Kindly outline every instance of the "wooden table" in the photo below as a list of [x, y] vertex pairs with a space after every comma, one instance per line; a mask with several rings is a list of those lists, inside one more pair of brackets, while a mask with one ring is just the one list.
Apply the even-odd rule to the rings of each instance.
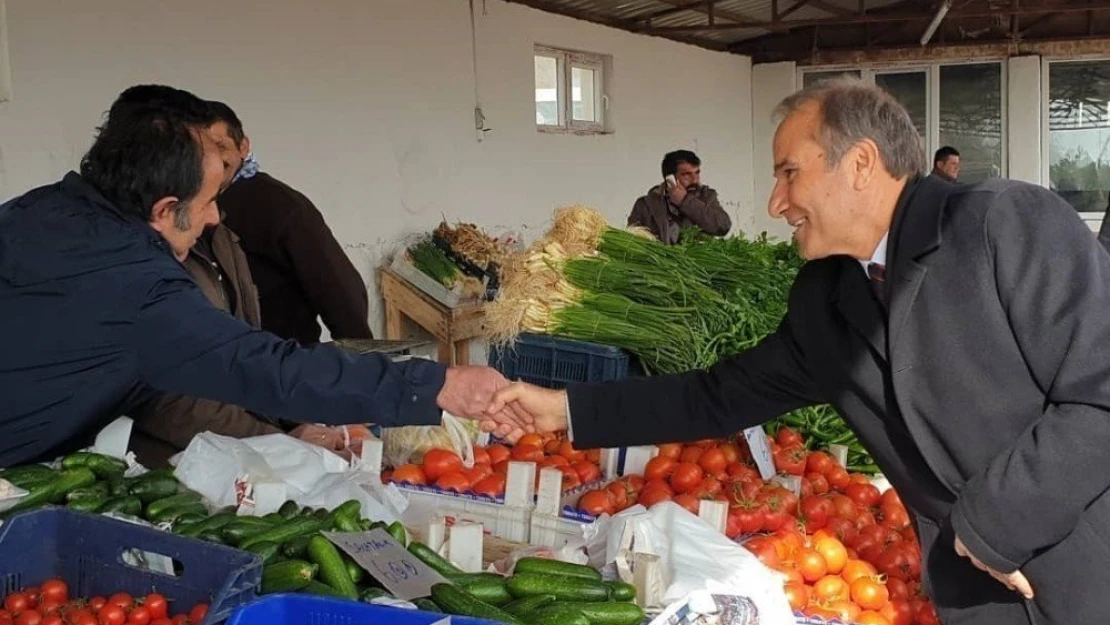
[[388, 267], [381, 267], [379, 274], [379, 280], [385, 304], [386, 340], [401, 340], [403, 336], [403, 319], [408, 318], [433, 335], [438, 343], [438, 360], [446, 364], [469, 365], [471, 340], [483, 335], [485, 317], [484, 304], [480, 302], [465, 304], [455, 308], [449, 308], [423, 292]]

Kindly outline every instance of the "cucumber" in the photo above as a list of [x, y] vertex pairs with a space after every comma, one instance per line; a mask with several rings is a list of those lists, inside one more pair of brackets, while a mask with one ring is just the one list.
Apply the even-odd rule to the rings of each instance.
[[61, 464], [64, 470], [81, 467], [86, 467], [93, 471], [100, 478], [122, 477], [127, 468], [127, 464], [122, 460], [102, 454], [91, 452], [76, 452], [62, 459]]
[[305, 588], [313, 579], [318, 570], [317, 565], [301, 560], [290, 560], [272, 564], [263, 567], [261, 583], [261, 594], [267, 594], [296, 591]]
[[301, 589], [301, 592], [314, 595], [348, 599], [346, 595], [329, 585], [312, 579], [305, 587]]
[[147, 520], [153, 523], [174, 522], [181, 517], [187, 515], [196, 515], [203, 519], [207, 514], [207, 510], [203, 503], [197, 502], [177, 504], [163, 509], [157, 514], [147, 514]]
[[363, 518], [359, 520], [359, 526], [362, 531], [370, 531], [372, 528], [372, 523], [369, 519]]
[[314, 534], [307, 534], [292, 539], [286, 542], [282, 546], [282, 551], [284, 555], [290, 558], [302, 558], [306, 557], [307, 549], [309, 541]]
[[359, 518], [361, 514], [361, 502], [356, 499], [350, 499], [335, 508], [330, 514], [334, 515], [341, 514], [350, 516], [355, 519]]
[[181, 504], [192, 503], [197, 503], [202, 501], [202, 495], [193, 491], [184, 491], [153, 501], [147, 505], [145, 513], [148, 520], [152, 520], [167, 509]]
[[630, 584], [620, 581], [606, 582], [610, 589], [610, 595], [613, 600], [621, 602], [630, 602], [635, 601], [636, 595], [636, 587]]
[[562, 601], [607, 601], [609, 597], [609, 587], [603, 583], [573, 577], [532, 573], [517, 573], [508, 579], [506, 585], [508, 590], [513, 596], [518, 598], [541, 594], [550, 594]]
[[503, 609], [511, 614], [523, 617], [529, 613], [556, 601], [555, 595], [535, 595], [533, 596], [517, 599], [503, 606]]
[[17, 481], [29, 478], [35, 478], [56, 477], [59, 472], [45, 465], [39, 464], [30, 464], [0, 470], [0, 477], [18, 486]]
[[333, 527], [336, 531], [343, 532], [360, 532], [362, 529], [354, 515], [341, 513], [337, 513], [334, 520]]
[[445, 577], [449, 577], [463, 573], [463, 571], [421, 542], [413, 541], [409, 545], [407, 550], [428, 566]]
[[411, 601], [420, 611], [436, 613], [442, 613], [442, 609], [431, 600], [425, 597], [423, 597], [414, 599]]
[[[220, 532], [228, 544], [237, 545], [249, 537], [255, 536], [273, 529], [273, 526], [268, 522], [256, 517], [240, 517], [220, 528]], [[275, 540], [270, 542], [280, 542]]]
[[80, 499], [92, 498], [99, 499], [103, 502], [110, 496], [109, 483], [101, 481], [88, 486], [75, 489], [66, 494], [66, 500], [70, 502]]
[[335, 589], [343, 596], [352, 599], [358, 599], [358, 591], [345, 566], [335, 546], [323, 536], [318, 535], [311, 538], [308, 545], [308, 554], [311, 561], [319, 565], [319, 572], [321, 580]]
[[52, 472], [48, 473], [37, 473], [19, 475], [7, 480], [18, 488], [28, 491], [36, 490], [41, 487], [56, 480], [60, 476], [60, 472]]
[[100, 496], [98, 497], [88, 497], [73, 499], [69, 500], [66, 505], [67, 508], [78, 512], [93, 513], [97, 512], [108, 500], [108, 496]]
[[275, 525], [287, 521], [287, 519], [283, 516], [277, 512], [273, 512], [265, 515], [261, 517], [263, 519]]
[[148, 472], [134, 478], [137, 479], [153, 479], [168, 478], [176, 480], [173, 468], [163, 468], [146, 471]]
[[363, 590], [362, 590], [359, 596], [359, 600], [365, 603], [370, 603], [375, 599], [386, 597], [387, 598], [393, 598], [393, 596], [386, 590], [379, 588], [368, 588]]
[[144, 475], [131, 482], [128, 488], [129, 494], [136, 496], [146, 504], [168, 497], [177, 493], [181, 484], [173, 477], [148, 477]]
[[237, 516], [232, 512], [221, 512], [212, 515], [203, 520], [196, 523], [196, 530], [198, 535], [201, 532], [212, 530], [218, 530], [236, 520]]
[[557, 602], [550, 607], [557, 608], [568, 608], [583, 614], [591, 625], [639, 625], [645, 618], [643, 610], [634, 604], [615, 602]]
[[331, 512], [324, 508], [320, 508], [315, 510], [311, 515], [319, 519], [331, 519]]
[[498, 608], [475, 598], [462, 588], [449, 583], [434, 584], [431, 589], [431, 599], [447, 613], [457, 615], [488, 619], [512, 625], [524, 625], [523, 621], [515, 616]]
[[394, 540], [396, 540], [404, 548], [407, 544], [407, 534], [403, 525], [399, 521], [395, 521], [388, 526], [387, 531]]
[[91, 485], [97, 480], [94, 473], [86, 467], [77, 468], [64, 470], [54, 479], [30, 491], [11, 508], [4, 512], [0, 517], [7, 518], [18, 512], [51, 503], [61, 503], [70, 491]]
[[208, 531], [203, 531], [197, 534], [196, 537], [202, 540], [209, 542], [226, 545], [228, 541], [222, 532], [217, 530], [206, 530]]
[[484, 602], [497, 606], [504, 605], [512, 601], [513, 597], [506, 588], [505, 577], [493, 574], [478, 576], [460, 576], [448, 578], [454, 583], [464, 589], [472, 596]]
[[352, 581], [357, 585], [361, 583], [365, 578], [365, 571], [352, 559], [346, 554], [341, 554], [344, 565]]
[[123, 496], [110, 499], [101, 507], [97, 511], [102, 514], [112, 512], [132, 516], [137, 516], [141, 513], [142, 505], [141, 501], [137, 497], [131, 496]]
[[134, 480], [123, 478], [112, 478], [107, 481], [109, 485], [109, 494], [113, 497], [118, 497], [127, 496], [129, 493], [130, 485]]
[[545, 575], [560, 575], [596, 581], [601, 581], [602, 577], [600, 571], [588, 566], [544, 558], [532, 557], [525, 557], [517, 561], [514, 568], [514, 573], [533, 573]]
[[561, 606], [548, 606], [535, 611], [529, 614], [525, 617], [529, 625], [592, 625], [590, 620], [581, 612], [573, 609]]
[[292, 500], [286, 500], [279, 509], [278, 512], [282, 517], [288, 520], [297, 515], [300, 509], [297, 503]]
[[298, 536], [319, 531], [325, 527], [328, 523], [312, 518], [307, 519], [300, 519], [289, 522], [285, 522], [276, 526], [271, 526], [265, 530], [245, 538], [239, 546], [244, 549], [258, 542], [275, 542], [281, 544]]
[[247, 551], [259, 555], [262, 561], [263, 565], [269, 564], [279, 552], [280, 546], [278, 543], [268, 542], [261, 542], [253, 545], [249, 548], [245, 549]]

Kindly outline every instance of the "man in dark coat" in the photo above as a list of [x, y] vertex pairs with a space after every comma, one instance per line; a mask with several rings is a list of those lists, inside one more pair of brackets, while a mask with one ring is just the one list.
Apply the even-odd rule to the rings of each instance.
[[701, 160], [694, 152], [686, 150], [676, 150], [665, 155], [661, 165], [664, 182], [650, 189], [647, 194], [637, 200], [628, 219], [628, 225], [646, 228], [660, 241], [669, 245], [678, 244], [682, 228], [696, 228], [709, 235], [720, 236], [727, 234], [731, 226], [731, 220], [728, 214], [720, 205], [717, 192], [709, 186], [701, 184]]
[[564, 392], [517, 385], [499, 393], [491, 411], [507, 403], [520, 414], [517, 431], [483, 425], [514, 437], [522, 431], [568, 428], [577, 447], [621, 446], [722, 436], [804, 406], [830, 402], [846, 417], [911, 512], [922, 544], [922, 582], [946, 625], [1072, 624], [1104, 622], [1110, 609], [1110, 579], [1104, 568], [1110, 557], [1110, 367], [1110, 258], [1067, 203], [1043, 187], [1003, 180], [967, 186], [919, 176], [922, 159], [918, 136], [907, 113], [885, 92], [854, 80], [820, 84], [784, 100], [774, 146], [776, 182], [768, 212], [789, 222], [807, 263], [796, 278], [781, 327], [757, 346], [706, 371], [596, 385], [573, 386]]
[[490, 368], [448, 367], [420, 359], [396, 365], [382, 355], [354, 356], [325, 345], [306, 350], [253, 327], [210, 305], [181, 264], [204, 229], [220, 221], [216, 202], [225, 170], [215, 144], [185, 115], [170, 107], [144, 106], [130, 110], [124, 123], [106, 121], [81, 164], [81, 173], [69, 173], [59, 182], [31, 191], [0, 206], [0, 416], [0, 468], [52, 456], [87, 443], [98, 428], [157, 391], [190, 395], [238, 405], [258, 413], [299, 422], [407, 424], [438, 424], [442, 409], [463, 416], [477, 416], [506, 380]]

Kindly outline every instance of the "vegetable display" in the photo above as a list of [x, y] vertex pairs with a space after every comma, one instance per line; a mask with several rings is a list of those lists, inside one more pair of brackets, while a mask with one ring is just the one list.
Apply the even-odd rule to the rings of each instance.
[[61, 579], [49, 579], [36, 586], [22, 588], [5, 596], [0, 614], [0, 625], [193, 625], [203, 621], [208, 611], [208, 605], [204, 603], [194, 605], [186, 611], [171, 616], [172, 599], [157, 593], [152, 593], [142, 597], [135, 597], [125, 592], [119, 592], [107, 597], [70, 598], [68, 583]]

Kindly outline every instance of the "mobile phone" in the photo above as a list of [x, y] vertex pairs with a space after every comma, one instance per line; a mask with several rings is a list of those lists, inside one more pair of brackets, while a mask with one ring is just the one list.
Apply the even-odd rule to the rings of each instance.
[[668, 174], [665, 178], [668, 188], [672, 188], [677, 186], [677, 182], [675, 176], [672, 174]]

